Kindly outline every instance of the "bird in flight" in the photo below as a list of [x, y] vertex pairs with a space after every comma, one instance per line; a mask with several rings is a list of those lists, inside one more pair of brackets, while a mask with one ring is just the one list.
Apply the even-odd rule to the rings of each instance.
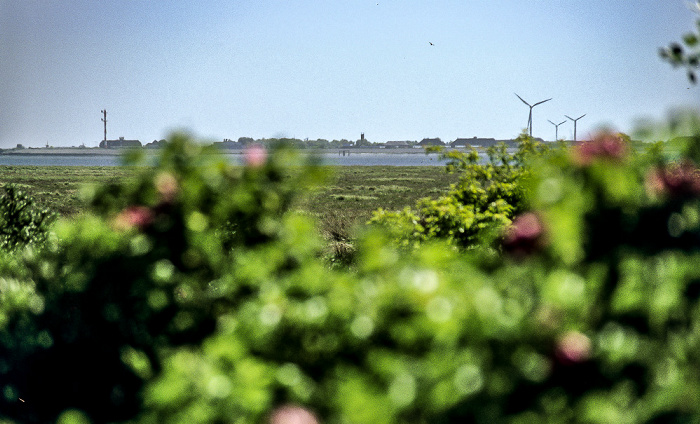
[[434, 46], [434, 43], [430, 42], [428, 43], [432, 46]]

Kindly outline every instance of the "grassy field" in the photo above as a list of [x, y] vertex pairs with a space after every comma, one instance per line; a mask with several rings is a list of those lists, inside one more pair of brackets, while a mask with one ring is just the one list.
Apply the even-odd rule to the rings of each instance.
[[115, 167], [70, 167], [58, 166], [54, 167], [32, 166], [0, 166], [0, 184], [14, 183], [23, 189], [26, 193], [30, 194], [41, 207], [46, 207], [64, 216], [69, 216], [79, 212], [83, 206], [79, 195], [80, 187], [90, 183], [103, 183], [129, 177], [132, 171], [127, 168]]
[[327, 184], [300, 201], [299, 209], [308, 212], [319, 220], [321, 230], [326, 238], [337, 240], [347, 239], [355, 225], [363, 224], [370, 218], [373, 211], [379, 208], [398, 210], [415, 204], [418, 199], [425, 197], [436, 197], [447, 191], [451, 183], [457, 180], [457, 175], [446, 173], [444, 167], [422, 166], [411, 167], [373, 166], [333, 166], [333, 176]]
[[[423, 197], [436, 197], [447, 190], [450, 183], [456, 181], [457, 177], [446, 173], [444, 167], [434, 166], [402, 167], [384, 166], [332, 166], [332, 176], [324, 186], [309, 192], [299, 200], [297, 208], [317, 218], [324, 236], [331, 239], [342, 239], [349, 236], [353, 227], [367, 221], [373, 211], [379, 208], [395, 210], [414, 205], [417, 200]], [[48, 208], [64, 216], [70, 216], [79, 212], [83, 206], [79, 194], [81, 186], [91, 183], [100, 183], [129, 178], [133, 170], [121, 167], [49, 167], [27, 166], [0, 166], [0, 184], [15, 183], [32, 196], [40, 206]]]

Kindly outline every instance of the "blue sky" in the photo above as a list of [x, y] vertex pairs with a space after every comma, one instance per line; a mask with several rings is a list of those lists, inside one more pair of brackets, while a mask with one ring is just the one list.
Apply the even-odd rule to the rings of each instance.
[[[534, 109], [533, 135], [553, 140], [555, 122], [587, 114], [577, 125], [579, 138], [604, 125], [629, 133], [640, 118], [662, 119], [672, 107], [699, 106], [700, 92], [689, 84], [684, 73], [661, 61], [656, 51], [694, 28], [695, 16], [683, 0], [548, 0], [433, 0], [236, 1], [62, 0], [0, 0], [0, 147], [97, 145], [103, 136], [100, 109], [108, 110], [108, 137], [150, 141], [166, 137], [171, 130], [187, 129], [204, 139], [286, 137], [357, 140], [363, 131], [371, 142], [439, 137], [446, 142], [461, 137], [514, 138], [527, 124], [528, 109], [513, 93], [532, 103], [549, 98], [554, 99]], [[573, 138], [573, 123], [559, 126], [559, 136]]]

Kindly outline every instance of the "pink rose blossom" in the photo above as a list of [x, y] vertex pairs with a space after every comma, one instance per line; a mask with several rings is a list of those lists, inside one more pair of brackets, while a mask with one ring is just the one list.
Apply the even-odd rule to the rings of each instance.
[[513, 221], [505, 236], [503, 244], [506, 250], [518, 256], [523, 256], [531, 253], [535, 251], [543, 244], [544, 232], [544, 228], [537, 214], [533, 212], [528, 212], [516, 217]]
[[255, 168], [261, 167], [266, 163], [267, 159], [267, 151], [263, 146], [258, 144], [253, 144], [255, 145], [247, 146], [244, 152], [244, 160], [246, 165]]
[[618, 135], [608, 132], [599, 133], [593, 140], [582, 142], [573, 147], [573, 160], [581, 166], [585, 166], [590, 165], [595, 159], [605, 159], [615, 161], [621, 161], [627, 157], [629, 150], [627, 143]]
[[695, 196], [700, 196], [700, 170], [691, 162], [685, 159], [685, 161], [661, 168], [658, 167], [651, 170], [647, 175], [645, 185], [648, 193], [653, 196], [664, 195], [669, 195], [673, 197]]
[[156, 189], [160, 196], [162, 201], [168, 203], [172, 202], [177, 194], [179, 190], [179, 186], [176, 178], [171, 174], [166, 172], [162, 172], [156, 176], [155, 181], [154, 181]]
[[298, 406], [292, 405], [285, 405], [274, 410], [270, 416], [269, 423], [272, 424], [319, 424], [318, 419], [308, 410]]
[[582, 333], [575, 331], [570, 331], [561, 338], [558, 341], [556, 345], [556, 356], [563, 364], [574, 364], [587, 361], [591, 357], [592, 344], [589, 338]]
[[144, 206], [130, 206], [118, 214], [114, 221], [114, 226], [118, 229], [125, 230], [135, 228], [142, 230], [148, 227], [153, 222], [154, 216], [153, 212], [148, 208]]

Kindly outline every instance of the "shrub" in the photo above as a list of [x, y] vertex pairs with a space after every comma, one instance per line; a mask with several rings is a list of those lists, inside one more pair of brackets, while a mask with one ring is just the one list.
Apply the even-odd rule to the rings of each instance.
[[54, 219], [54, 215], [47, 209], [42, 209], [36, 206], [33, 199], [22, 191], [19, 187], [13, 184], [9, 184], [2, 187], [4, 192], [0, 197], [0, 250], [14, 250], [29, 245], [41, 245], [46, 239], [50, 222]]
[[692, 138], [681, 161], [671, 162], [656, 153], [637, 155], [621, 139], [605, 133], [589, 143], [537, 157], [517, 187], [519, 211], [502, 237], [503, 253], [486, 255], [482, 249], [458, 250], [441, 237], [427, 239], [414, 249], [402, 249], [381, 226], [369, 227], [357, 242], [352, 269], [329, 268], [321, 257], [323, 249], [311, 220], [285, 210], [294, 191], [317, 175], [314, 167], [287, 167], [294, 155], [285, 149], [252, 152], [246, 167], [232, 167], [182, 138], [173, 139], [154, 168], [136, 168], [134, 183], [96, 188], [92, 200], [94, 211], [71, 221], [59, 221], [45, 249], [10, 255], [0, 265], [0, 414], [19, 422], [91, 421], [98, 422], [187, 423], [260, 423], [279, 405], [301, 405], [329, 423], [568, 422], [694, 422], [700, 415], [696, 400], [700, 392], [700, 273], [695, 264], [699, 260], [700, 212], [697, 165], [692, 159], [700, 138]]
[[[132, 418], [141, 409], [140, 392], [144, 382], [161, 371], [161, 354], [176, 346], [198, 344], [215, 330], [218, 315], [240, 301], [238, 287], [232, 277], [232, 254], [242, 248], [252, 249], [283, 236], [282, 219], [297, 187], [317, 177], [317, 167], [303, 166], [294, 153], [280, 145], [267, 159], [264, 151], [250, 154], [248, 167], [235, 167], [180, 135], [165, 147], [155, 167], [134, 167], [139, 178], [95, 188], [90, 200], [93, 212], [56, 223], [54, 236], [42, 251], [29, 251], [23, 258], [23, 280], [2, 279], [8, 287], [21, 287], [6, 292], [17, 299], [2, 303], [3, 323], [0, 344], [1, 413], [24, 422], [53, 422], [62, 410], [76, 407], [97, 422], [112, 422]], [[282, 257], [268, 259], [282, 261], [284, 266], [294, 266], [294, 255], [305, 248], [301, 245]], [[308, 240], [306, 249], [315, 247], [313, 240]]]
[[[619, 139], [604, 134], [590, 143], [539, 159], [522, 191], [531, 209], [516, 217], [501, 258], [448, 249], [442, 240], [430, 240], [407, 252], [392, 244], [390, 236], [374, 227], [357, 242], [355, 271], [332, 271], [320, 266], [310, 257], [301, 257], [296, 268], [255, 267], [258, 272], [234, 272], [253, 296], [220, 317], [218, 329], [199, 347], [180, 348], [167, 359], [163, 374], [148, 386], [142, 422], [233, 422], [238, 418], [255, 423], [276, 406], [295, 402], [313, 410], [327, 422], [363, 423], [440, 422], [692, 422], [700, 415], [695, 400], [700, 392], [700, 364], [697, 329], [700, 322], [697, 259], [700, 209], [693, 183], [698, 171], [680, 170], [654, 156], [637, 156]], [[266, 246], [263, 252], [281, 257], [290, 245], [274, 243]], [[245, 253], [233, 269], [241, 270], [263, 250]], [[662, 183], [654, 182], [659, 168], [670, 170]], [[525, 243], [530, 249], [509, 249]]]
[[392, 233], [399, 244], [407, 246], [415, 246], [424, 241], [436, 238], [444, 239], [453, 244], [462, 248], [470, 248], [486, 243], [503, 229], [525, 207], [522, 189], [522, 184], [529, 174], [528, 161], [548, 150], [547, 146], [536, 141], [523, 133], [517, 138], [518, 150], [511, 155], [504, 144], [488, 148], [485, 153], [488, 159], [485, 163], [475, 148], [466, 153], [454, 150], [444, 153], [442, 157], [449, 160], [447, 167], [447, 172], [457, 172], [461, 175], [459, 181], [452, 185], [448, 193], [436, 199], [424, 198], [417, 203], [415, 210], [409, 208], [396, 212], [381, 209], [375, 212], [370, 222], [383, 226]]

